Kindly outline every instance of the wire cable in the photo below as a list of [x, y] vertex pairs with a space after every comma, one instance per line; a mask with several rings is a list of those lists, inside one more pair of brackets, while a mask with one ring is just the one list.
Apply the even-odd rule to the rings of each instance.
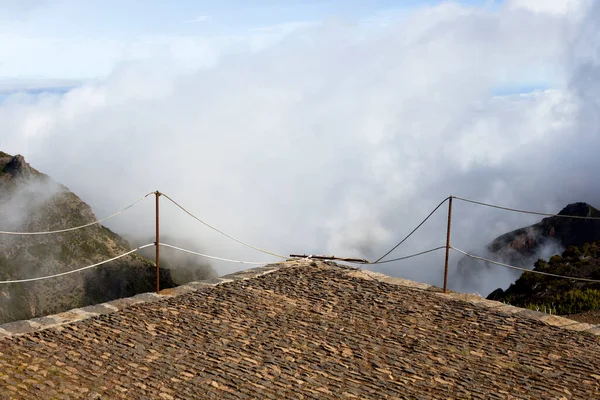
[[464, 251], [454, 247], [450, 246], [450, 248], [458, 252], [463, 254], [468, 257], [479, 260], [484, 261], [501, 266], [521, 271], [526, 272], [554, 277], [559, 278], [569, 279], [579, 281], [589, 282], [596, 283], [600, 283], [600, 280], [596, 280], [583, 278], [572, 277], [554, 274], [545, 272], [526, 269], [495, 261], [481, 257], [470, 254]]
[[147, 194], [135, 202], [124, 208], [106, 217], [87, 224], [75, 227], [58, 230], [51, 231], [37, 232], [20, 232], [0, 231], [0, 234], [9, 235], [44, 235], [62, 233], [81, 229], [98, 224], [114, 217], [120, 214], [136, 205], [147, 198], [150, 195], [156, 193], [154, 192], [153, 192]]
[[120, 255], [110, 259], [95, 264], [70, 271], [47, 276], [25, 279], [14, 280], [0, 281], [0, 284], [5, 284], [18, 283], [38, 281], [53, 278], [67, 275], [71, 274], [92, 268], [96, 267], [129, 255], [139, 250], [156, 245], [153, 243], [144, 245]]
[[171, 245], [164, 243], [159, 243], [160, 246], [171, 248], [187, 253], [211, 259], [230, 262], [238, 263], [242, 264], [259, 265], [263, 265], [273, 263], [272, 261], [264, 262], [254, 262], [244, 261], [229, 259], [213, 256], [208, 255], [201, 253], [181, 248]]
[[393, 259], [382, 261], [366, 264], [368, 265], [372, 265], [388, 263], [407, 259], [422, 255], [436, 251], [441, 249], [445, 249], [447, 247], [445, 246], [441, 246], [432, 249], [417, 253], [411, 255]]
[[256, 247], [250, 244], [240, 240], [222, 231], [200, 219], [174, 200], [167, 195], [163, 193], [160, 194], [165, 197], [182, 210], [190, 216], [206, 226], [211, 229], [216, 231], [221, 234], [243, 245], [264, 253], [267, 254], [284, 259], [287, 259], [288, 257], [272, 252]]
[[551, 217], [555, 217], [577, 219], [600, 220], [600, 217], [590, 217], [569, 215], [565, 215], [545, 213], [525, 210], [506, 207], [495, 205], [468, 199], [454, 196], [451, 196], [455, 199], [470, 203], [489, 207], [504, 210], [522, 213], [542, 216]]
[[370, 264], [376, 264], [380, 263], [380, 261], [391, 253], [397, 248], [401, 245], [413, 234], [436, 212], [446, 201], [450, 199], [450, 197], [447, 197], [441, 202], [439, 204], [419, 225], [415, 228], [403, 239], [395, 246], [390, 250], [374, 262]]

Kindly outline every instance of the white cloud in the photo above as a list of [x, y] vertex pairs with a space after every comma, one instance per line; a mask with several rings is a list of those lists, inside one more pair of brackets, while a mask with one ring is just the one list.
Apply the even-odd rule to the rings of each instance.
[[282, 33], [290, 33], [297, 30], [297, 29], [302, 28], [313, 26], [317, 23], [316, 22], [306, 21], [302, 22], [298, 21], [296, 22], [280, 23], [278, 24], [259, 27], [249, 29], [250, 32], [258, 32], [265, 33], [265, 32], [269, 33], [273, 32]]
[[[180, 54], [209, 52], [213, 60], [200, 68], [192, 54], [187, 71], [168, 67], [174, 46], [170, 37], [164, 49], [153, 52], [152, 64], [144, 59], [120, 65], [108, 78], [76, 89], [64, 96], [7, 100], [0, 108], [0, 118], [3, 122], [0, 150], [24, 153], [29, 161], [81, 195], [101, 216], [156, 188], [173, 196], [202, 217], [235, 236], [282, 253], [307, 252], [376, 258], [407, 233], [444, 197], [455, 194], [516, 206], [555, 212], [570, 201], [585, 200], [600, 205], [600, 196], [583, 182], [599, 167], [594, 149], [598, 140], [580, 129], [581, 96], [575, 87], [563, 86], [525, 96], [490, 97], [490, 88], [553, 64], [558, 82], [570, 82], [577, 67], [564, 60], [572, 45], [564, 30], [579, 31], [579, 24], [558, 14], [521, 12], [507, 7], [493, 11], [446, 4], [417, 11], [373, 35], [365, 35], [360, 26], [330, 22], [303, 28], [253, 52], [244, 46], [225, 53], [220, 44], [196, 47], [197, 41], [181, 42]], [[508, 228], [536, 221], [456, 204], [452, 242], [468, 250], [476, 248]], [[219, 238], [164, 202], [162, 226], [166, 233], [196, 238], [199, 247], [211, 254], [261, 260], [262, 256]], [[385, 272], [441, 284], [442, 253], [395, 266], [386, 265]], [[438, 213], [416, 237], [395, 253], [399, 255], [439, 245], [445, 240], [445, 214]], [[113, 223], [116, 230], [146, 236], [153, 228], [152, 204], [148, 203]], [[220, 273], [237, 268], [219, 265]]]
[[197, 17], [190, 20], [185, 21], [185, 23], [198, 23], [205, 22], [211, 19], [211, 17], [206, 15], [201, 15]]
[[56, 80], [66, 78], [80, 80], [105, 77], [123, 64], [142, 62], [165, 70], [169, 70], [169, 74], [182, 72], [182, 70], [213, 67], [222, 56], [260, 50], [279, 41], [306, 23], [282, 24], [281, 29], [268, 32], [255, 32], [246, 36], [209, 36], [187, 35], [145, 35], [130, 39], [103, 37], [40, 36], [27, 36], [10, 31], [4, 33], [0, 28], [0, 53], [3, 57], [0, 61], [0, 80], [17, 77], [23, 82], [27, 79], [51, 79]]
[[57, 79], [29, 78], [25, 79], [13, 78], [6, 78], [4, 79], [0, 79], [0, 94], [7, 93], [37, 89], [64, 87], [64, 88], [77, 86], [83, 83], [82, 81], [70, 79]]
[[48, 0], [0, 0], [0, 21], [3, 17], [16, 18], [20, 18], [26, 15], [32, 11], [48, 3]]
[[576, 13], [582, 11], [582, 9], [589, 6], [590, 1], [586, 0], [507, 0], [506, 5], [511, 9], [522, 9], [538, 13], [545, 13], [557, 15], [563, 15], [569, 13]]
[[65, 76], [75, 79], [84, 79], [104, 77], [119, 64], [141, 61], [160, 67], [184, 68], [197, 68], [215, 65], [221, 51], [238, 46], [235, 38], [210, 39], [193, 36], [152, 36], [140, 37], [133, 40], [125, 40], [105, 38], [75, 38], [63, 37], [31, 38], [0, 34], [0, 53], [5, 57], [0, 64], [0, 77], [11, 77], [57, 79]]

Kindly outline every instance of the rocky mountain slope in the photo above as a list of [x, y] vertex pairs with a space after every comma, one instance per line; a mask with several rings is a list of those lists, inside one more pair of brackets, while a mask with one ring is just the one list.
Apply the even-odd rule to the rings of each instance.
[[[495, 239], [488, 247], [489, 252], [510, 261], [518, 261], [525, 257], [537, 254], [540, 248], [554, 242], [565, 248], [572, 246], [578, 246], [600, 240], [600, 220], [576, 219], [557, 217], [549, 217], [536, 224], [507, 233]], [[564, 215], [584, 217], [600, 217], [600, 211], [585, 202], [570, 204], [562, 209], [558, 215]]]
[[[580, 219], [557, 217], [548, 217], [533, 225], [518, 229], [500, 236], [493, 240], [487, 247], [485, 257], [520, 267], [532, 267], [539, 258], [550, 258], [553, 254], [558, 254], [570, 246], [580, 246], [600, 240], [600, 220]], [[464, 256], [459, 262], [457, 267], [458, 273], [456, 278], [463, 282], [470, 283], [474, 286], [478, 279], [486, 275], [486, 269], [493, 268], [499, 268]], [[600, 211], [588, 204], [580, 202], [568, 205], [560, 211], [558, 215], [565, 215], [585, 217], [600, 217]], [[515, 280], [520, 276], [520, 272], [513, 271]]]
[[[35, 282], [4, 284], [0, 285], [0, 323], [52, 314], [74, 308], [155, 290], [155, 269], [150, 261], [135, 253], [100, 267], [69, 275]], [[97, 220], [91, 208], [67, 188], [55, 182], [26, 163], [22, 155], [13, 156], [0, 152], [0, 231], [39, 231], [58, 230], [85, 224]], [[0, 281], [36, 277], [68, 271], [115, 257], [131, 249], [127, 241], [107, 228], [100, 225], [94, 225], [84, 229], [52, 235], [20, 236], [0, 235]], [[161, 274], [161, 287], [166, 288], [175, 286], [168, 270], [162, 269]]]

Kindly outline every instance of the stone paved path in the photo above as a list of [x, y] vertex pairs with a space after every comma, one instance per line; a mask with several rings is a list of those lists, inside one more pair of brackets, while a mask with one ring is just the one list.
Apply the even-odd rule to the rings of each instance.
[[306, 263], [280, 269], [264, 276], [227, 283], [156, 302], [132, 305], [120, 311], [53, 328], [0, 339], [0, 398], [94, 398], [159, 399], [188, 398], [226, 399], [325, 399], [332, 398], [435, 399], [450, 398], [473, 399], [589, 399], [600, 398], [600, 349], [598, 336], [553, 327], [518, 314], [504, 313], [442, 296], [436, 293], [365, 279], [340, 268]]

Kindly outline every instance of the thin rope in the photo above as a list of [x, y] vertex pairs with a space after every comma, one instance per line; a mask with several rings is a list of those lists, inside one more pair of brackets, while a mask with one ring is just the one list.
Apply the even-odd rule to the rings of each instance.
[[422, 255], [436, 251], [441, 249], [445, 249], [447, 247], [445, 246], [441, 246], [429, 250], [417, 253], [407, 256], [388, 260], [372, 263], [367, 264], [367, 265], [371, 265], [388, 263], [407, 259]]
[[36, 281], [48, 279], [67, 275], [85, 270], [99, 266], [126, 256], [133, 253], [137, 251], [154, 245], [154, 243], [144, 245], [113, 258], [95, 264], [70, 271], [52, 275], [34, 278], [16, 280], [0, 281], [0, 284], [4, 284], [19, 283]]
[[174, 200], [167, 195], [163, 193], [160, 194], [165, 197], [182, 210], [190, 216], [211, 229], [216, 231], [232, 240], [233, 240], [243, 245], [264, 253], [267, 254], [284, 259], [287, 259], [288, 257], [256, 247], [250, 244], [240, 240], [222, 231], [200, 219]]
[[447, 197], [422, 221], [418, 226], [414, 229], [403, 239], [395, 246], [390, 250], [374, 262], [370, 264], [376, 264], [380, 263], [380, 261], [391, 253], [398, 247], [401, 245], [413, 234], [436, 212], [450, 197]]
[[181, 248], [171, 245], [163, 243], [159, 243], [159, 245], [171, 248], [187, 253], [211, 259], [223, 261], [243, 264], [258, 265], [263, 265], [273, 263], [272, 261], [264, 262], [252, 262], [244, 261], [229, 259], [213, 256], [208, 255], [201, 253]]
[[484, 261], [501, 266], [521, 271], [526, 272], [554, 277], [559, 278], [569, 279], [579, 281], [598, 283], [600, 283], [600, 280], [596, 280], [583, 278], [572, 277], [554, 274], [545, 272], [526, 269], [495, 261], [481, 257], [470, 254], [464, 251], [454, 247], [450, 246], [450, 248], [458, 252], [463, 254], [468, 257], [479, 260]]
[[156, 192], [151, 192], [146, 195], [135, 202], [124, 208], [106, 217], [87, 224], [75, 227], [58, 230], [51, 231], [37, 232], [20, 232], [0, 231], [0, 234], [9, 235], [44, 235], [62, 233], [82, 229], [94, 225], [99, 224], [120, 214], [131, 208], [147, 198], [150, 195]]
[[504, 210], [522, 213], [542, 216], [566, 218], [577, 219], [600, 220], [600, 217], [590, 217], [570, 215], [565, 215], [545, 213], [525, 210], [506, 207], [495, 205], [463, 198], [459, 197], [453, 196], [453, 198], [459, 200], [475, 204], [489, 207]]

